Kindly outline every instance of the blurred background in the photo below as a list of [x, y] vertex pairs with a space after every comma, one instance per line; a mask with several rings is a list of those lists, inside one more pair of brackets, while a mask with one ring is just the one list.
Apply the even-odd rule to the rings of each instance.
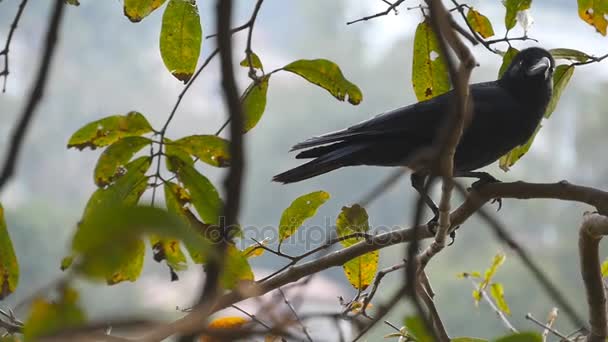
[[[246, 135], [247, 169], [241, 222], [247, 226], [245, 244], [253, 243], [247, 237], [263, 238], [262, 227], [277, 227], [282, 211], [297, 196], [321, 189], [331, 193], [331, 198], [307, 225], [331, 229], [342, 206], [355, 204], [389, 173], [388, 169], [369, 167], [349, 168], [286, 187], [269, 181], [273, 175], [298, 164], [288, 148], [303, 139], [361, 121], [371, 116], [415, 101], [411, 80], [413, 34], [422, 14], [405, 7], [418, 5], [417, 1], [407, 1], [396, 14], [348, 26], [345, 22], [385, 9], [385, 4], [375, 0], [291, 1], [265, 0], [256, 24], [252, 45], [268, 71], [298, 59], [326, 58], [338, 63], [346, 77], [361, 88], [365, 97], [359, 107], [337, 101], [326, 92], [287, 72], [274, 75], [270, 81], [266, 111], [258, 126]], [[80, 7], [69, 7], [47, 91], [27, 138], [17, 175], [1, 196], [21, 269], [19, 288], [0, 307], [15, 307], [37, 290], [61, 276], [60, 259], [67, 254], [74, 228], [94, 187], [92, 172], [100, 151], [66, 150], [67, 138], [82, 125], [105, 116], [136, 110], [145, 114], [156, 129], [163, 124], [183, 86], [166, 71], [159, 53], [158, 41], [162, 11], [157, 11], [136, 25], [122, 15], [122, 1], [83, 1]], [[530, 152], [506, 174], [495, 165], [487, 169], [499, 179], [544, 182], [567, 181], [608, 189], [608, 165], [604, 148], [607, 107], [608, 67], [605, 63], [578, 67], [552, 118], [545, 122]], [[554, 304], [512, 252], [498, 242], [480, 219], [473, 217], [459, 230], [456, 242], [430, 263], [428, 273], [435, 288], [437, 305], [451, 336], [493, 337], [508, 332], [486, 304], [474, 305], [469, 281], [456, 278], [457, 272], [486, 270], [496, 252], [505, 251], [508, 259], [495, 278], [505, 285], [505, 296], [512, 309], [511, 322], [521, 330], [538, 329], [523, 317], [529, 312], [543, 319]], [[592, 208], [566, 202], [505, 200], [498, 217], [584, 315], [586, 310], [578, 264], [577, 231], [583, 212]], [[85, 282], [79, 283], [87, 313], [93, 318], [143, 316], [171, 319], [183, 314], [175, 309], [186, 307], [196, 298], [203, 271], [194, 264], [172, 284], [166, 265], [153, 262], [149, 248], [142, 277], [135, 283], [122, 283], [113, 287]], [[37, 66], [51, 1], [30, 1], [12, 41], [7, 94], [0, 94], [0, 136], [4, 147], [30, 88]], [[535, 22], [528, 33], [544, 48], [575, 48], [597, 56], [608, 52], [608, 40], [578, 18], [576, 0], [534, 1], [530, 12]], [[167, 134], [171, 138], [194, 134], [213, 134], [225, 119], [217, 58], [203, 73], [184, 100]], [[371, 227], [403, 227], [411, 224], [415, 195], [407, 177], [367, 208]], [[295, 296], [306, 298], [302, 311], [340, 311], [338, 296], [350, 299], [355, 293], [338, 267], [319, 274]], [[495, 79], [502, 59], [481, 47], [472, 48], [481, 67], [474, 69], [473, 82]], [[499, 1], [467, 1], [492, 20], [497, 37], [503, 36], [504, 9]], [[0, 2], [0, 42], [4, 43], [19, 0]], [[258, 279], [285, 262], [269, 254], [251, 260]], [[214, 33], [214, 1], [198, 1], [205, 35]], [[396, 264], [403, 256], [405, 244], [381, 250], [381, 267]], [[375, 300], [389, 297], [402, 280], [398, 273], [386, 277]], [[239, 0], [233, 26], [248, 21], [254, 1]], [[400, 327], [406, 314], [414, 311], [405, 300], [387, 319]], [[235, 35], [235, 63], [244, 58], [245, 32]], [[205, 165], [199, 169], [220, 187], [223, 171]], [[332, 335], [320, 325], [312, 325], [311, 334], [332, 341]], [[380, 324], [368, 339], [374, 341], [393, 330]], [[567, 333], [573, 328], [564, 315], [557, 319], [557, 329]], [[285, 251], [295, 254], [312, 247], [288, 242]], [[204, 41], [201, 60], [216, 47], [212, 38]], [[247, 69], [238, 71], [240, 90], [248, 86]], [[243, 303], [243, 307], [255, 313], [257, 302]], [[538, 43], [513, 42], [518, 49]], [[16, 312], [23, 317], [28, 312], [22, 305]], [[524, 34], [518, 25], [511, 36]]]

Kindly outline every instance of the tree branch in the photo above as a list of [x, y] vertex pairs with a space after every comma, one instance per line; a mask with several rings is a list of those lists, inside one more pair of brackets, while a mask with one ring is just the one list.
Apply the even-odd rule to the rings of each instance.
[[7, 81], [9, 73], [9, 55], [10, 45], [15, 31], [17, 27], [22, 14], [28, 1], [29, 0], [22, 0], [18, 8], [18, 10], [10, 27], [9, 33], [6, 41], [4, 49], [0, 51], [0, 56], [4, 56], [4, 68], [0, 73], [0, 77], [4, 77], [3, 82], [2, 92], [5, 93], [6, 89]]

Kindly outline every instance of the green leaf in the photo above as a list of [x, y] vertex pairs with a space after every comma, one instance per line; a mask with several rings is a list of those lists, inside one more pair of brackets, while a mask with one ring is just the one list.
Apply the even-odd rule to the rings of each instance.
[[[253, 68], [263, 70], [263, 65], [259, 57], [256, 53], [252, 52], [250, 53], [251, 61]], [[247, 56], [240, 62], [240, 66], [247, 67], [248, 69], [249, 65], [249, 60]]]
[[469, 24], [481, 37], [486, 38], [492, 37], [494, 35], [494, 31], [491, 23], [488, 18], [472, 8], [471, 7], [467, 13], [466, 19]]
[[578, 13], [580, 18], [592, 26], [600, 33], [606, 37], [607, 32], [608, 20], [606, 19], [606, 15], [608, 12], [608, 1], [604, 0], [578, 0]]
[[154, 260], [158, 262], [165, 260], [167, 264], [172, 270], [179, 271], [187, 269], [187, 263], [186, 258], [181, 248], [179, 240], [173, 239], [165, 239], [156, 235], [152, 235], [150, 238], [150, 242], [153, 248], [154, 256]]
[[318, 208], [326, 202], [330, 197], [329, 193], [322, 191], [317, 191], [299, 197], [292, 202], [289, 207], [284, 210], [281, 217], [279, 225], [279, 241], [282, 242], [294, 234], [297, 229], [301, 227], [304, 222], [315, 215]]
[[313, 60], [298, 60], [287, 65], [282, 69], [296, 74], [304, 78], [310, 82], [324, 88], [340, 101], [344, 101], [348, 96], [348, 102], [354, 105], [358, 105], [362, 100], [363, 96], [360, 89], [354, 84], [345, 78], [338, 65], [331, 61], [324, 59], [317, 59]]
[[191, 201], [200, 217], [204, 223], [216, 225], [219, 224], [219, 218], [223, 205], [222, 201], [216, 189], [210, 181], [206, 177], [202, 175], [191, 165], [185, 163], [178, 159], [172, 158], [171, 163], [177, 167], [176, 174], [178, 178], [189, 192], [191, 197]]
[[172, 75], [186, 84], [194, 73], [200, 53], [202, 41], [202, 29], [196, 1], [192, 0], [170, 0], [163, 14], [160, 38], [160, 52], [165, 65]]
[[[376, 250], [350, 260], [343, 265], [344, 270], [348, 280], [358, 290], [365, 290], [371, 283], [376, 275], [378, 266], [379, 252]], [[364, 208], [356, 204], [351, 207], [343, 207], [337, 219], [336, 226], [338, 237], [343, 237], [355, 233], [366, 233], [369, 229], [368, 216]], [[356, 243], [364, 240], [364, 238], [352, 238], [340, 241], [343, 246], [348, 247]]]
[[604, 277], [608, 276], [608, 259], [606, 259], [601, 265], [601, 271], [602, 277]]
[[[113, 253], [109, 258], [104, 257], [103, 260], [98, 260], [97, 255], [93, 258], [98, 262], [101, 261], [100, 266], [91, 260], [92, 258], [87, 258], [82, 267], [88, 275], [95, 274], [87, 272], [92, 269], [98, 271], [98, 267], [103, 268], [108, 267], [102, 275], [105, 278], [108, 285], [114, 285], [124, 281], [135, 282], [142, 273], [145, 254], [145, 242], [141, 239], [129, 239], [119, 244], [121, 251], [108, 252], [108, 249], [104, 250], [103, 253]], [[117, 259], [115, 265], [106, 261], [112, 260], [113, 256]], [[122, 236], [120, 235], [115, 235], [114, 238]], [[100, 253], [99, 250], [94, 253]]]
[[426, 20], [417, 26], [414, 41], [413, 61], [412, 72], [412, 83], [416, 96], [419, 101], [424, 101], [447, 92], [450, 88], [450, 81], [446, 62], [440, 47], [439, 42], [429, 22]]
[[71, 5], [75, 6], [79, 6], [80, 5], [79, 0], [65, 0], [65, 3]]
[[545, 118], [549, 118], [555, 109], [563, 92], [570, 80], [574, 72], [575, 67], [570, 65], [559, 65], [555, 70], [553, 77], [553, 93], [551, 98], [547, 106], [544, 116]]
[[175, 145], [180, 149], [198, 158], [202, 161], [210, 165], [218, 167], [226, 167], [230, 166], [230, 158], [231, 160], [229, 149], [230, 142], [214, 135], [192, 135], [177, 140], [167, 145]]
[[5, 298], [16, 290], [19, 278], [19, 266], [8, 231], [3, 208], [0, 204], [0, 300]]
[[592, 57], [584, 52], [578, 50], [565, 48], [557, 48], [555, 49], [550, 49], [549, 51], [554, 59], [562, 59], [574, 61], [579, 62], [586, 62]]
[[81, 150], [87, 147], [93, 149], [100, 147], [109, 145], [124, 137], [139, 136], [150, 132], [153, 130], [146, 118], [141, 113], [132, 111], [126, 115], [116, 115], [107, 117], [90, 123], [77, 130], [70, 138], [67, 147], [69, 148], [74, 147]]
[[488, 340], [484, 339], [477, 338], [471, 337], [455, 337], [457, 338], [453, 338], [449, 341], [454, 342], [488, 342]]
[[243, 133], [247, 132], [257, 125], [265, 110], [267, 99], [267, 91], [268, 89], [270, 76], [264, 76], [257, 84], [254, 82], [246, 89], [242, 97], [242, 105], [244, 113], [244, 127]]
[[495, 301], [498, 308], [503, 312], [508, 315], [512, 314], [511, 313], [508, 305], [504, 297], [504, 289], [501, 283], [493, 283], [490, 287], [490, 295]]
[[121, 139], [108, 147], [100, 156], [96, 165], [94, 173], [94, 179], [96, 184], [101, 187], [108, 185], [118, 176], [124, 171], [124, 166], [133, 156], [136, 153], [144, 147], [150, 144], [153, 141], [144, 137], [134, 136]]
[[240, 250], [236, 248], [233, 244], [228, 244], [224, 257], [225, 262], [221, 275], [221, 284], [224, 289], [233, 289], [243, 281], [248, 282], [254, 280], [254, 275], [247, 259]]
[[33, 300], [29, 316], [24, 325], [24, 341], [35, 341], [44, 336], [51, 335], [58, 332], [83, 325], [86, 320], [86, 315], [78, 303], [79, 295], [77, 291], [68, 287], [64, 287], [61, 291], [60, 296], [58, 300], [48, 301], [42, 298], [37, 298]]
[[124, 0], [124, 15], [132, 22], [138, 22], [147, 16], [156, 9], [160, 7], [166, 0]]
[[506, 52], [503, 57], [503, 61], [498, 74], [498, 78], [501, 78], [504, 74], [508, 68], [511, 63], [512, 60], [519, 52], [520, 51], [514, 48], [510, 47], [509, 48]]
[[535, 332], [522, 332], [518, 333], [512, 334], [496, 339], [495, 342], [542, 342], [543, 340], [540, 334]]
[[507, 31], [511, 29], [515, 26], [517, 19], [517, 14], [518, 12], [526, 10], [530, 8], [532, 0], [506, 0], [502, 2], [506, 9], [505, 20], [505, 26]]
[[60, 267], [61, 270], [64, 271], [69, 268], [73, 264], [74, 258], [74, 256], [70, 255], [71, 256], [64, 257], [61, 262]]
[[270, 241], [270, 237], [268, 237], [257, 243], [255, 243], [249, 246], [242, 251], [243, 256], [250, 258], [260, 256], [264, 253], [265, 249], [259, 245], [266, 246]]
[[518, 146], [505, 155], [499, 159], [499, 166], [503, 171], [508, 172], [512, 166], [528, 152], [536, 136], [540, 129], [543, 126], [539, 124], [535, 131], [528, 141], [523, 145]]
[[485, 271], [484, 278], [481, 284], [480, 285], [480, 289], [485, 289], [489, 284], [496, 273], [499, 267], [503, 264], [506, 259], [506, 255], [503, 253], [499, 253], [494, 256], [491, 266]]
[[410, 316], [405, 318], [405, 325], [407, 328], [408, 332], [416, 338], [416, 342], [433, 342], [433, 338], [427, 329], [424, 322], [420, 317], [416, 316]]
[[180, 146], [170, 143], [172, 142], [169, 138], [165, 138], [165, 150], [164, 152], [166, 156], [165, 160], [166, 166], [168, 171], [174, 172], [177, 170], [177, 166], [173, 165], [170, 161], [174, 158], [176, 158], [183, 163], [190, 165], [194, 165], [194, 161], [188, 152], [184, 151]]

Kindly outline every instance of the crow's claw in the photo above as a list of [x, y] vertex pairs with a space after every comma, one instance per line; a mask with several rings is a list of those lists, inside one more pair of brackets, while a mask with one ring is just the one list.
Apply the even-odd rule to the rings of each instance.
[[[450, 246], [454, 244], [456, 235], [456, 231], [454, 230], [450, 233], [449, 237], [450, 235], [451, 240], [448, 244], [448, 246]], [[457, 226], [456, 228], [458, 228]]]
[[491, 175], [487, 173], [485, 173], [480, 176], [478, 180], [473, 183], [472, 182], [471, 188], [474, 189], [482, 187], [485, 185], [493, 183], [498, 183], [502, 182]]
[[497, 212], [501, 210], [502, 206], [502, 198], [494, 198], [493, 200], [492, 198], [491, 204], [497, 203], [498, 205]]

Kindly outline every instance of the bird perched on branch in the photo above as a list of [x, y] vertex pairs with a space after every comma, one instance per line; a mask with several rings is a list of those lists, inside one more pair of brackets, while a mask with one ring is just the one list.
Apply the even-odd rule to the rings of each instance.
[[[424, 182], [433, 172], [431, 165], [420, 157], [420, 152], [432, 147], [445, 120], [457, 106], [454, 90], [434, 98], [390, 111], [345, 129], [311, 138], [292, 147], [292, 151], [301, 150], [296, 159], [314, 159], [289, 171], [274, 176], [273, 180], [282, 183], [293, 183], [324, 174], [342, 167], [361, 165], [390, 166], [404, 166], [412, 169], [412, 184], [437, 216], [438, 211], [431, 199], [423, 193]], [[517, 146], [525, 144], [534, 133], [541, 120], [552, 95], [552, 79], [555, 63], [550, 53], [542, 48], [534, 47], [523, 50], [516, 55], [501, 78], [495, 81], [470, 85], [470, 99], [473, 107], [471, 120], [463, 133], [454, 157], [454, 177], [474, 177], [488, 181], [495, 180], [489, 174], [482, 172], [471, 172], [492, 163]]]

